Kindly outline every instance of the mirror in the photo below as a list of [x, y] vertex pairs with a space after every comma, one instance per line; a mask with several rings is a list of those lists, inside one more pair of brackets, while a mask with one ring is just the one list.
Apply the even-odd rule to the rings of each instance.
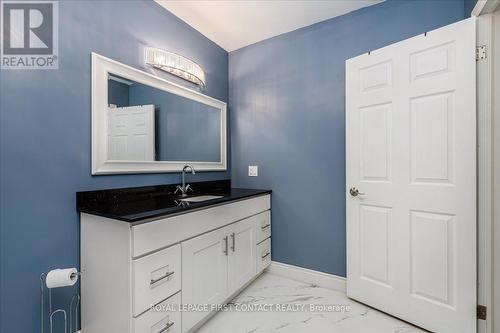
[[149, 86], [114, 75], [108, 74], [108, 120], [109, 124], [108, 143], [108, 160], [168, 161], [220, 162], [220, 121], [221, 115], [219, 109]]
[[93, 157], [92, 170], [94, 174], [153, 172], [179, 172], [186, 163], [192, 164], [197, 171], [226, 170], [226, 104], [207, 96], [93, 53], [92, 74], [92, 118], [93, 138], [92, 147]]

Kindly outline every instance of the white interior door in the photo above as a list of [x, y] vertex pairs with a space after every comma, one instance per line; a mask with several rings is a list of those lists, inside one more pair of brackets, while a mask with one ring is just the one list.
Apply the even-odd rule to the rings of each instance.
[[476, 333], [476, 148], [475, 65], [475, 19], [468, 19], [346, 61], [347, 239], [347, 290], [348, 296], [431, 331], [441, 333]]
[[154, 105], [143, 105], [139, 106], [120, 107], [108, 108], [108, 160], [143, 161], [155, 161], [155, 126]]

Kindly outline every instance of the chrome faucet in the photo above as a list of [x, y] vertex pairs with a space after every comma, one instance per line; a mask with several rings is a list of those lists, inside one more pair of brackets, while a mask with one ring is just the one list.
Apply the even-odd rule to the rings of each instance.
[[176, 189], [173, 194], [178, 194], [176, 193], [180, 192], [182, 197], [188, 196], [187, 195], [188, 190], [193, 191], [188, 183], [186, 186], [185, 179], [185, 175], [186, 171], [192, 171], [190, 172], [194, 175], [195, 174], [195, 170], [193, 166], [189, 164], [187, 164], [183, 167], [182, 172], [182, 185], [177, 185]]

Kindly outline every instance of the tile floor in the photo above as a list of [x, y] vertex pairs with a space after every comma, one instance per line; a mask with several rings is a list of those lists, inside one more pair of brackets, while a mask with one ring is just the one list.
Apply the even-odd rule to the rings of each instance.
[[[427, 332], [416, 327], [349, 299], [341, 292], [314, 286], [267, 273], [264, 273], [231, 302], [227, 311], [219, 312], [203, 326], [199, 329], [197, 333], [269, 333], [273, 332], [294, 333], [421, 333]], [[320, 308], [310, 309], [311, 304], [321, 306], [331, 306], [326, 311]], [[276, 307], [271, 311], [264, 311], [266, 306], [272, 306]], [[241, 310], [253, 307], [253, 312]], [[297, 311], [278, 311], [284, 308]]]

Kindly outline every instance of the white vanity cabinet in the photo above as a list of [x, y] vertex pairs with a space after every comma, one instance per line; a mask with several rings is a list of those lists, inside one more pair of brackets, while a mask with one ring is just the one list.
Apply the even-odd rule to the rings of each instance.
[[[81, 213], [81, 309], [83, 333], [175, 333], [195, 331], [213, 312], [211, 306], [224, 304], [256, 277], [270, 262], [270, 254], [264, 257], [263, 252], [270, 252], [270, 195], [266, 194], [188, 212], [177, 215], [137, 224]], [[208, 307], [206, 311], [200, 310], [200, 306]], [[197, 307], [195, 311], [187, 311], [192, 307]]]
[[[248, 218], [225, 227], [200, 236], [182, 243], [183, 303], [201, 306], [213, 304], [222, 304], [225, 300], [236, 292], [256, 275], [256, 266], [255, 219]], [[209, 315], [211, 311], [183, 312], [183, 328], [187, 331]]]
[[[182, 264], [183, 268], [182, 272], [183, 276], [182, 284], [184, 287], [183, 304], [200, 305], [219, 304], [223, 303], [227, 296], [227, 287], [228, 283], [227, 236], [230, 227], [226, 227], [213, 231], [182, 243]], [[188, 311], [182, 313], [182, 322], [184, 331], [188, 330], [194, 326], [210, 313], [200, 310]]]
[[238, 222], [231, 226], [228, 241], [229, 245], [228, 256], [228, 296], [234, 293], [250, 280], [256, 273], [256, 267], [255, 263], [256, 253], [255, 228], [256, 229], [255, 219], [250, 218]]

